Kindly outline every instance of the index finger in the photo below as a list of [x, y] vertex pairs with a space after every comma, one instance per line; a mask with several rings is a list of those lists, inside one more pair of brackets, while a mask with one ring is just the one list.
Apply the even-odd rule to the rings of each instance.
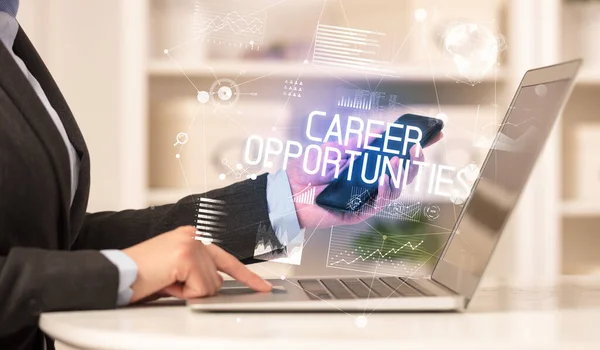
[[217, 246], [213, 244], [206, 246], [218, 270], [227, 274], [256, 291], [263, 292], [268, 292], [272, 290], [272, 285], [253, 272], [251, 271], [234, 257]]

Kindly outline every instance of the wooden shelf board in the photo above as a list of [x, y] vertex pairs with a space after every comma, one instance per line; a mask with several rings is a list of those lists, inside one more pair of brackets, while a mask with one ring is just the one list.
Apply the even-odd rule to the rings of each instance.
[[576, 200], [572, 200], [570, 201], [563, 201], [562, 206], [562, 211], [563, 215], [568, 216], [596, 216], [600, 217], [600, 202], [596, 202]]
[[600, 85], [600, 69], [596, 69], [584, 68], [579, 74], [577, 80], [577, 84], [582, 85]]
[[[148, 74], [152, 77], [178, 77], [185, 78], [183, 72], [190, 77], [237, 76], [242, 70], [244, 76], [259, 77], [288, 77], [301, 76], [305, 78], [334, 77], [346, 79], [363, 79], [367, 76], [373, 79], [380, 77], [390, 80], [402, 80], [410, 82], [432, 82], [433, 75], [438, 83], [457, 83], [454, 78], [447, 76], [448, 69], [436, 68], [432, 71], [407, 64], [393, 67], [390, 73], [380, 74], [363, 72], [349, 69], [327, 68], [307, 64], [275, 61], [231, 61], [209, 62], [202, 64], [178, 63], [171, 61], [154, 59], [150, 61], [148, 67]], [[497, 73], [498, 81], [503, 81], [504, 75], [501, 70]], [[488, 83], [495, 81], [492, 74], [483, 81]]]

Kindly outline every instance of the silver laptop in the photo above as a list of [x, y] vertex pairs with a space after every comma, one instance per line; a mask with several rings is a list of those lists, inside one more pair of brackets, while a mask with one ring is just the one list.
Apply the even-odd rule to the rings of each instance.
[[233, 281], [226, 282], [221, 292], [213, 297], [191, 300], [187, 303], [193, 310], [204, 311], [381, 311], [461, 311], [467, 307], [475, 292], [499, 238], [549, 134], [571, 93], [582, 60], [575, 60], [551, 66], [530, 70], [524, 76], [494, 140], [490, 144], [490, 149], [441, 255], [429, 278], [413, 279], [400, 276], [341, 278], [319, 277], [269, 281], [275, 286], [271, 293], [255, 293]]

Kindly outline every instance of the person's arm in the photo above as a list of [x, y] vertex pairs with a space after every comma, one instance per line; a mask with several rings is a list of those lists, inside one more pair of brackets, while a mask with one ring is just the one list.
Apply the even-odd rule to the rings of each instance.
[[36, 326], [40, 313], [54, 311], [84, 309], [107, 309], [116, 307], [116, 293], [119, 277], [117, 269], [106, 257], [96, 251], [80, 251], [76, 252], [60, 251], [54, 251], [32, 248], [15, 247], [10, 250], [6, 256], [0, 256], [0, 338], [28, 326]]
[[259, 176], [256, 180], [248, 180], [202, 194], [188, 196], [174, 204], [154, 207], [138, 210], [129, 210], [117, 212], [104, 212], [87, 215], [82, 228], [71, 249], [75, 250], [84, 249], [104, 250], [109, 249], [123, 249], [134, 245], [164, 232], [172, 230], [177, 227], [186, 225], [197, 226], [201, 197], [219, 201], [222, 205], [222, 210], [226, 215], [220, 216], [218, 222], [220, 229], [213, 234], [215, 244], [245, 263], [261, 262], [260, 257], [255, 257], [255, 249], [257, 242], [257, 235], [274, 242], [277, 238], [270, 222], [266, 196], [267, 174]]
[[[41, 312], [78, 310], [108, 309], [116, 307], [119, 276], [117, 268], [106, 256], [97, 251], [53, 251], [34, 248], [14, 247], [4, 256], [0, 256], [0, 338], [29, 326], [34, 327]], [[258, 292], [269, 292], [273, 286], [249, 270], [234, 257], [213, 244], [206, 245], [194, 239], [195, 227], [180, 227], [172, 231], [167, 232], [121, 251], [136, 263], [139, 273], [131, 286], [132, 292], [129, 302], [133, 303], [141, 301], [157, 293], [164, 293], [181, 298], [196, 298], [213, 295], [220, 289], [224, 279], [218, 272], [224, 272]]]

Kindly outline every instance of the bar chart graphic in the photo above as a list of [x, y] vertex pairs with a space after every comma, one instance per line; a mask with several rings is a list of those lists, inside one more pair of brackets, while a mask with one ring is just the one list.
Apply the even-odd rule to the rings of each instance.
[[226, 203], [224, 201], [210, 198], [201, 197], [197, 205], [196, 235], [195, 239], [201, 241], [205, 244], [209, 244], [215, 242], [217, 243], [222, 242], [214, 236], [225, 231], [225, 225], [220, 221], [228, 214], [224, 211]]
[[316, 189], [317, 188], [313, 187], [309, 184], [305, 189], [296, 194], [292, 196], [292, 199], [294, 203], [298, 203], [311, 205], [315, 203], [315, 197]]
[[359, 99], [348, 97], [342, 97], [338, 103], [338, 107], [355, 108], [353, 109], [370, 110], [372, 105], [372, 104], [370, 99]]
[[373, 92], [365, 90], [356, 90], [351, 94], [347, 93], [337, 97], [337, 107], [341, 107], [362, 110], [368, 111], [369, 110], [377, 110], [380, 106], [380, 100], [384, 98], [385, 94], [377, 91]]
[[341, 68], [365, 70], [368, 71], [383, 71], [388, 62], [379, 61], [380, 39], [385, 36], [385, 33], [376, 32], [345, 27], [318, 24], [317, 28], [313, 54], [313, 64], [325, 66], [336, 66]]

